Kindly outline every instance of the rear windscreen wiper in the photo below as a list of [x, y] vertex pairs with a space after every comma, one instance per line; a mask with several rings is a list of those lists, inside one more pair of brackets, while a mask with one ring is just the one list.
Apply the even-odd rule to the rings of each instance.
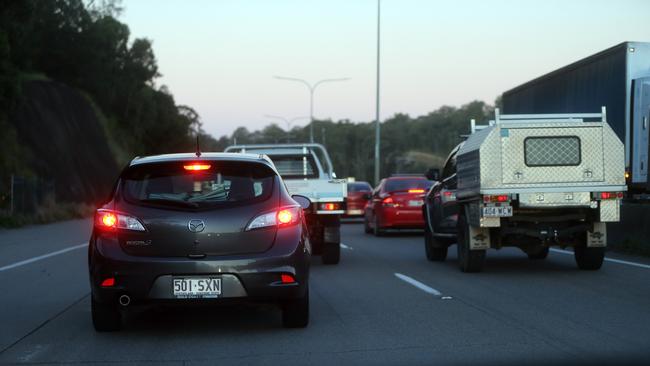
[[197, 203], [178, 200], [161, 198], [159, 199], [155, 198], [152, 198], [148, 199], [143, 199], [139, 201], [143, 203], [165, 204], [174, 205], [184, 207], [198, 208], [198, 204]]

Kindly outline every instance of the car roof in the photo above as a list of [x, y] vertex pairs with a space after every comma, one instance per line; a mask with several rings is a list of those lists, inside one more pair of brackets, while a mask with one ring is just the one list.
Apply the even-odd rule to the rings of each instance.
[[228, 161], [251, 162], [263, 163], [276, 170], [271, 160], [265, 155], [260, 154], [224, 153], [206, 152], [197, 157], [196, 153], [179, 153], [155, 155], [151, 156], [137, 157], [130, 162], [130, 166], [153, 163], [181, 161], [186, 161], [190, 160], [195, 161]]
[[411, 180], [415, 179], [417, 180], [421, 179], [426, 180], [428, 179], [424, 176], [418, 175], [401, 175], [397, 176], [393, 176], [385, 178], [387, 180], [404, 180], [406, 179]]

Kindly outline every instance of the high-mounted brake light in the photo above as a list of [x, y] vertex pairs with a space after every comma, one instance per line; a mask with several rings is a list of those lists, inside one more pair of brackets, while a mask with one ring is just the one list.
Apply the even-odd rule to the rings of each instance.
[[211, 165], [209, 164], [203, 164], [193, 163], [195, 164], [185, 165], [184, 164], [184, 168], [185, 170], [194, 171], [200, 171], [207, 170], [211, 168]]
[[106, 230], [112, 230], [119, 229], [135, 231], [145, 231], [145, 229], [141, 222], [136, 218], [132, 216], [117, 212], [105, 209], [97, 209], [95, 217], [95, 227]]
[[267, 227], [274, 226], [282, 227], [294, 225], [300, 222], [302, 208], [300, 207], [290, 206], [292, 207], [283, 208], [277, 211], [268, 212], [257, 216], [246, 226], [246, 231]]
[[425, 193], [425, 190], [423, 189], [410, 189], [409, 188], [408, 193]]

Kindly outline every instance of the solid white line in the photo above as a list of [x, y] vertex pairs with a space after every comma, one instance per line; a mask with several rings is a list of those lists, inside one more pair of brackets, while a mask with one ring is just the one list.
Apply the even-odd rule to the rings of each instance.
[[342, 249], [353, 250], [353, 248], [346, 245], [342, 243], [340, 243], [340, 246]]
[[[610, 262], [627, 265], [646, 269], [650, 269], [650, 265], [643, 264], [639, 263], [616, 259], [606, 257], [604, 260]], [[570, 251], [552, 248], [549, 250], [555, 252], [559, 253], [573, 255], [574, 253], [575, 252]]]
[[420, 282], [408, 276], [404, 275], [400, 273], [394, 273], [395, 276], [400, 279], [410, 284], [427, 293], [431, 294], [435, 296], [440, 296], [441, 294], [439, 291]]
[[0, 268], [0, 272], [4, 271], [25, 265], [39, 261], [45, 259], [58, 255], [62, 254], [78, 249], [83, 248], [88, 246], [88, 243], [84, 243], [82, 244], [66, 248], [53, 252], [42, 255], [8, 265]]

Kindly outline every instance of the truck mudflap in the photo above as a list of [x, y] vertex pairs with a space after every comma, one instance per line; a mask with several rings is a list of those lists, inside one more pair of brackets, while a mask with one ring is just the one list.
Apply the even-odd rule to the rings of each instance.
[[483, 227], [477, 227], [469, 224], [469, 238], [470, 250], [484, 250], [490, 248], [490, 233], [489, 228]]
[[597, 222], [593, 224], [593, 229], [587, 232], [587, 247], [606, 247], [607, 243], [606, 223], [602, 222]]

